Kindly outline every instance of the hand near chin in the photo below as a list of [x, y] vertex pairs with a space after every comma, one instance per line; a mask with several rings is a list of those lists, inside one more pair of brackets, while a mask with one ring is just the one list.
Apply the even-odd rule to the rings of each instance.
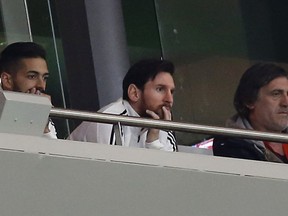
[[171, 113], [164, 105], [162, 108], [162, 112], [158, 114], [159, 113], [155, 113], [155, 112], [150, 110], [146, 110], [146, 113], [154, 119], [170, 120], [171, 120]]
[[[154, 112], [150, 110], [146, 110], [146, 113], [154, 119], [160, 119], [167, 120], [171, 120], [171, 112], [164, 106], [163, 105], [161, 115], [157, 114]], [[148, 130], [146, 142], [152, 142], [158, 139], [159, 139], [159, 129], [155, 129], [151, 128]], [[162, 118], [159, 117], [162, 116]]]
[[33, 89], [29, 89], [26, 93], [39, 95], [42, 96], [47, 97], [51, 102], [51, 96], [42, 92], [38, 89], [38, 90], [35, 88], [31, 88]]

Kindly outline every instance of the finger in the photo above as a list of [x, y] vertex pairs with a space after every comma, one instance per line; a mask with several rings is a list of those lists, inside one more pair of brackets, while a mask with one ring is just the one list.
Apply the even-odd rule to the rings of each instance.
[[160, 117], [154, 112], [150, 110], [146, 110], [146, 113], [152, 117], [154, 119], [160, 119]]
[[25, 92], [23, 93], [27, 93], [30, 94], [32, 90], [33, 89], [29, 89]]
[[163, 112], [164, 116], [163, 114], [163, 119], [166, 120], [171, 120], [171, 113], [164, 105], [162, 108]]
[[33, 88], [29, 90], [28, 89], [28, 93], [35, 94], [37, 90], [35, 89], [37, 88]]

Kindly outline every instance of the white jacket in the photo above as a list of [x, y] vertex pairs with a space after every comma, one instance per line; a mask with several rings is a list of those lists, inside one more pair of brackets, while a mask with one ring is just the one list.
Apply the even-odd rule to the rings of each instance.
[[43, 137], [54, 139], [57, 139], [57, 133], [55, 128], [54, 123], [50, 118], [49, 120], [48, 127], [50, 131], [51, 132], [45, 133], [43, 133]]
[[[128, 147], [150, 148], [171, 151], [176, 151], [176, 141], [172, 131], [166, 131], [160, 130], [159, 139], [149, 143], [146, 142], [146, 138], [148, 129], [144, 128], [129, 126], [120, 125], [120, 135], [121, 143], [116, 143]], [[115, 127], [111, 124], [98, 123], [94, 122], [82, 122], [71, 134], [68, 139], [80, 141], [93, 142], [114, 145], [116, 145], [115, 130], [114, 132]], [[99, 110], [99, 112], [121, 115], [140, 117], [131, 106], [127, 100], [120, 99], [108, 105]]]

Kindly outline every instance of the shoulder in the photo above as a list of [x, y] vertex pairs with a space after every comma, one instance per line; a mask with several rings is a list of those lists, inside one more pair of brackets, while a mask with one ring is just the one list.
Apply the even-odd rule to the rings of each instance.
[[123, 115], [121, 114], [125, 113], [126, 108], [125, 107], [122, 99], [120, 97], [120, 99], [105, 106], [100, 109], [99, 112], [114, 114]]
[[50, 118], [49, 120], [48, 127], [50, 131], [50, 132], [42, 134], [44, 135], [42, 136], [53, 139], [57, 139], [57, 133], [55, 128], [54, 123]]

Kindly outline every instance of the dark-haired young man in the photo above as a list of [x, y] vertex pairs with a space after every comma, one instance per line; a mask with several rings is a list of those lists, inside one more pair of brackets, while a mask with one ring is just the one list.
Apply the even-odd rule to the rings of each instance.
[[[122, 87], [123, 89], [123, 97], [115, 102], [108, 105], [99, 110], [101, 112], [121, 115], [141, 117], [149, 117], [155, 119], [171, 120], [171, 110], [173, 103], [173, 93], [175, 88], [174, 81], [172, 76], [174, 72], [174, 65], [169, 61], [150, 59], [145, 59], [134, 64], [128, 71], [124, 78]], [[71, 134], [69, 139], [81, 141], [94, 142], [114, 145], [117, 144], [129, 147], [149, 148], [170, 151], [176, 151], [176, 141], [172, 131], [164, 131], [156, 129], [150, 129], [137, 127], [125, 126], [120, 126], [120, 139], [118, 142], [114, 132], [115, 126], [108, 124], [89, 122], [82, 122]]]
[[[46, 88], [46, 82], [49, 76], [46, 60], [46, 53], [43, 47], [35, 43], [31, 42], [17, 42], [9, 45], [1, 52], [0, 61], [1, 85], [1, 90], [20, 92], [39, 95], [47, 97], [51, 100], [50, 96], [44, 93]], [[44, 131], [44, 136], [50, 138], [57, 138], [55, 128], [52, 121], [50, 119]]]
[[[287, 133], [288, 121], [288, 73], [280, 66], [270, 63], [258, 63], [249, 68], [242, 76], [234, 97], [234, 105], [237, 111], [237, 114], [227, 121], [227, 125], [226, 126], [234, 128], [247, 129], [255, 130], [264, 132]], [[288, 163], [288, 144], [283, 144], [271, 142], [241, 139], [237, 138], [218, 137], [214, 139], [213, 148], [214, 155], [238, 158], [275, 162]]]

